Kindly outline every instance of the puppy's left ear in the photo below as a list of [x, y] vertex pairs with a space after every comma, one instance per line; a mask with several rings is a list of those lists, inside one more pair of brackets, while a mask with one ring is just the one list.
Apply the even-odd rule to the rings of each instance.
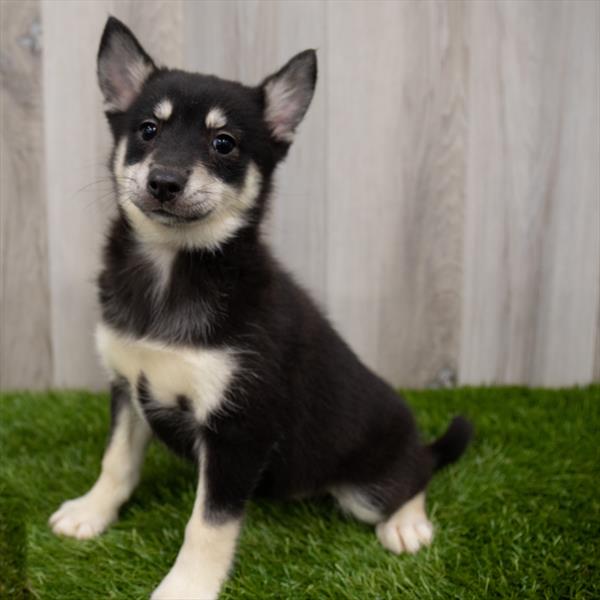
[[126, 111], [138, 95], [145, 81], [156, 70], [156, 66], [150, 57], [144, 50], [129, 28], [116, 18], [111, 16], [107, 21], [101, 40], [97, 59], [98, 81], [106, 103], [106, 111], [111, 112], [122, 112]]
[[317, 77], [317, 60], [315, 50], [306, 50], [296, 55], [276, 73], [266, 78], [261, 86], [264, 97], [264, 117], [270, 129], [272, 137], [278, 142], [291, 143], [296, 128], [303, 118], [309, 106], [313, 96]]

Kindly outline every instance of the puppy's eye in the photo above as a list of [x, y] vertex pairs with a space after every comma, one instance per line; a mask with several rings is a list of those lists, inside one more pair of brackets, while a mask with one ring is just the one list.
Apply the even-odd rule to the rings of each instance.
[[220, 154], [226, 155], [232, 152], [236, 146], [234, 138], [227, 134], [219, 134], [213, 139], [212, 144], [213, 148]]
[[140, 125], [139, 129], [141, 134], [142, 140], [149, 141], [155, 137], [157, 133], [157, 126], [154, 122], [150, 121], [146, 121]]

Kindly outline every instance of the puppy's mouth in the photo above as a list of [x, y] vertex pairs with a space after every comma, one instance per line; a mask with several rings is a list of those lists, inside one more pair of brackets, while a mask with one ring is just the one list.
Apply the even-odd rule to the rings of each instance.
[[151, 197], [141, 198], [133, 199], [134, 204], [150, 219], [165, 225], [169, 225], [173, 226], [194, 223], [204, 220], [213, 212], [213, 207], [202, 206], [202, 204], [196, 204], [187, 206], [176, 203], [160, 203]]
[[187, 214], [182, 214], [162, 208], [161, 208], [147, 210], [143, 209], [146, 215], [152, 219], [160, 222], [164, 224], [173, 225], [198, 222], [206, 218], [212, 211], [207, 211], [199, 213]]

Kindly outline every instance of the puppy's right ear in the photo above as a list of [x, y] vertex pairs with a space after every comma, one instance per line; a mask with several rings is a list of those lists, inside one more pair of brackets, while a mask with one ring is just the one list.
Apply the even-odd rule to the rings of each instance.
[[104, 96], [107, 112], [123, 112], [127, 110], [139, 93], [145, 81], [156, 70], [156, 66], [129, 29], [119, 20], [111, 16], [107, 22], [101, 39], [97, 61], [97, 69], [100, 88]]

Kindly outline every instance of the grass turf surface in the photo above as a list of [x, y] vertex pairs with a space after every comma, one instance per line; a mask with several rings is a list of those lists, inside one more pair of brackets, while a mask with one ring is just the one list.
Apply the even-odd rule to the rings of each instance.
[[[599, 479], [600, 385], [581, 389], [546, 391], [511, 388], [463, 389], [406, 393], [427, 438], [441, 434], [452, 414], [463, 413], [475, 422], [476, 440], [461, 462], [436, 476], [429, 489], [428, 510], [437, 531], [433, 545], [414, 556], [394, 556], [381, 548], [371, 528], [344, 517], [328, 499], [286, 503], [258, 501], [250, 505], [232, 576], [222, 594], [221, 599], [297, 599], [600, 598], [600, 516]], [[121, 513], [121, 520], [97, 540], [81, 542], [53, 536], [46, 520], [63, 500], [83, 494], [95, 480], [107, 433], [108, 405], [105, 396], [76, 392], [40, 394], [17, 393], [0, 395], [0, 597], [69, 600], [147, 597], [168, 570], [177, 553], [194, 498], [195, 470], [156, 444], [151, 446], [140, 487]]]

